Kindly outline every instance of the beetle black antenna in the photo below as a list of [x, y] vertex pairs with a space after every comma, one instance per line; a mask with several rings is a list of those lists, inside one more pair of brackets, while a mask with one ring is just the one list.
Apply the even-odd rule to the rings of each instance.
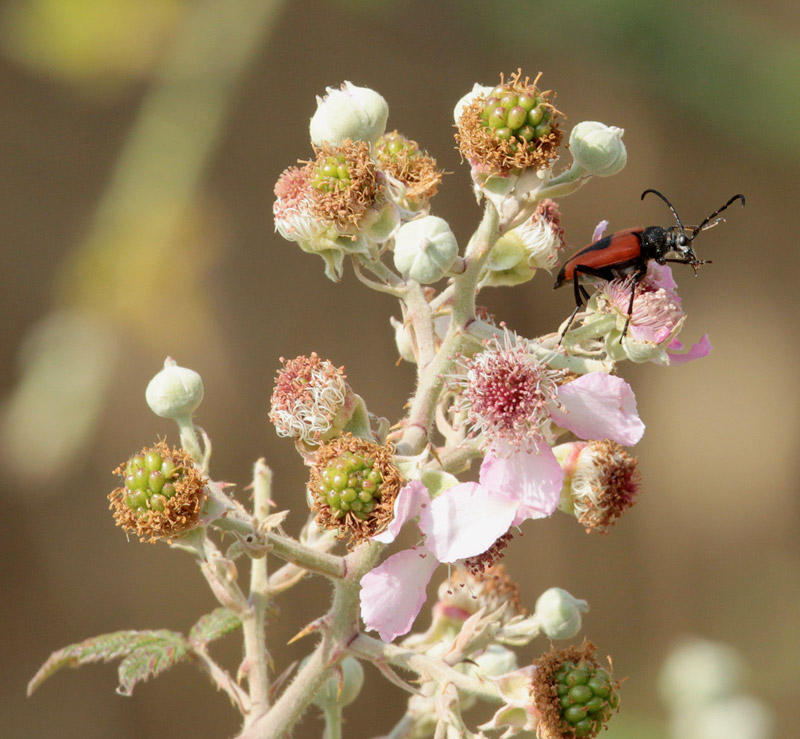
[[[653, 189], [647, 189], [642, 193], [641, 198], [642, 200], [648, 193], [652, 193], [660, 198], [667, 204], [674, 216], [676, 220], [678, 228], [682, 232], [685, 230], [677, 213], [673, 206], [670, 202], [664, 195], [657, 191]], [[719, 212], [725, 208], [721, 208]]]
[[740, 199], [743, 207], [745, 206], [745, 197], [741, 194], [737, 194], [732, 197], [722, 206], [706, 218], [697, 226], [693, 230], [689, 238], [690, 241], [714, 218], [730, 206], [738, 199]]

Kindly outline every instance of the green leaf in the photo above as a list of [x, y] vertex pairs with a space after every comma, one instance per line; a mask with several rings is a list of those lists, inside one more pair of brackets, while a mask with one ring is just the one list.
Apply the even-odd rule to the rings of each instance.
[[121, 661], [118, 669], [119, 685], [117, 689], [119, 695], [130, 696], [135, 685], [159, 674], [184, 659], [191, 650], [191, 646], [183, 636], [179, 633], [163, 630], [158, 632], [151, 632], [158, 634], [158, 638], [139, 646]]
[[191, 629], [189, 635], [189, 640], [194, 643], [207, 643], [217, 639], [235, 630], [241, 626], [241, 622], [238, 616], [230, 609], [223, 607], [219, 607], [210, 613], [203, 616], [197, 622]]
[[141, 631], [130, 630], [110, 633], [90, 638], [82, 642], [65, 647], [52, 653], [28, 684], [27, 692], [29, 696], [48, 678], [63, 667], [77, 667], [81, 665], [102, 661], [106, 662], [119, 657], [126, 657], [142, 647], [155, 643], [174, 642], [186, 642], [181, 634], [165, 630], [153, 631]]

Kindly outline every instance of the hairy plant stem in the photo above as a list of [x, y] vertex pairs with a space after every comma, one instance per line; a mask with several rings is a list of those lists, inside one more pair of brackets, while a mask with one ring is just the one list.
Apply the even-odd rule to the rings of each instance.
[[266, 542], [271, 552], [282, 559], [298, 566], [305, 570], [326, 576], [332, 579], [340, 579], [344, 577], [347, 571], [345, 561], [342, 557], [330, 554], [306, 546], [294, 539], [270, 531], [265, 534]]
[[412, 672], [426, 680], [432, 679], [441, 684], [451, 683], [462, 695], [474, 696], [491, 703], [502, 703], [504, 699], [495, 685], [489, 681], [459, 672], [439, 658], [432, 657], [392, 644], [388, 644], [360, 633], [348, 646], [348, 652], [357, 658], [368, 660], [377, 664], [389, 664]]
[[239, 739], [276, 739], [287, 736], [331, 673], [331, 669], [345, 656], [349, 644], [358, 637], [359, 595], [361, 578], [373, 568], [386, 546], [375, 542], [366, 542], [342, 559], [345, 573], [342, 578], [333, 580], [334, 586], [333, 602], [329, 611], [318, 623], [317, 629], [321, 635], [320, 641], [294, 679], [269, 710], [253, 720], [240, 734]]
[[429, 434], [435, 415], [435, 408], [445, 375], [452, 370], [457, 354], [464, 347], [465, 329], [474, 318], [476, 288], [480, 273], [499, 234], [498, 229], [499, 218], [496, 209], [487, 201], [481, 223], [467, 246], [465, 257], [465, 271], [453, 278], [454, 284], [451, 319], [447, 335], [431, 361], [424, 366], [419, 363], [417, 389], [405, 422], [405, 429], [397, 447], [398, 454], [410, 456], [421, 453], [428, 442]]
[[[250, 709], [245, 722], [245, 726], [255, 717], [267, 710], [269, 702], [269, 655], [266, 643], [266, 615], [270, 600], [267, 556], [251, 559], [250, 588], [248, 604], [241, 616], [250, 700]], [[269, 516], [272, 473], [262, 457], [255, 464], [253, 482], [254, 515], [258, 525]]]

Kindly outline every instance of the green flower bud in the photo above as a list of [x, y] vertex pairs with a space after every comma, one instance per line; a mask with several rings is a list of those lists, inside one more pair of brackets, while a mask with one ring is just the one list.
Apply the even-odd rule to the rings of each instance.
[[374, 143], [384, 134], [388, 117], [388, 104], [380, 94], [366, 87], [357, 87], [346, 81], [340, 89], [328, 88], [325, 98], [317, 97], [317, 110], [311, 119], [309, 128], [312, 144], [320, 146], [325, 142], [334, 147], [342, 146], [346, 139]]
[[358, 697], [364, 681], [364, 671], [359, 661], [353, 657], [347, 655], [340, 664], [341, 670], [341, 684], [337, 675], [328, 679], [319, 690], [314, 699], [314, 704], [323, 709], [335, 705], [342, 708], [350, 704]]
[[168, 357], [164, 363], [164, 368], [149, 383], [146, 390], [146, 399], [149, 406], [154, 413], [161, 417], [173, 419], [184, 419], [190, 417], [203, 400], [204, 392], [203, 384], [200, 375], [192, 370], [178, 366], [174, 360]]
[[553, 587], [547, 590], [538, 598], [535, 608], [535, 618], [541, 626], [543, 632], [551, 639], [570, 639], [580, 631], [582, 620], [581, 614], [589, 611], [587, 601], [574, 598], [570, 593], [560, 588]]
[[570, 151], [575, 162], [589, 174], [599, 176], [609, 176], [617, 173], [623, 169], [627, 161], [627, 151], [622, 139], [625, 130], [620, 128], [593, 121], [583, 121], [575, 126], [572, 130], [569, 143]]
[[425, 216], [404, 224], [398, 231], [395, 237], [394, 265], [405, 276], [424, 284], [434, 283], [445, 275], [458, 255], [458, 245], [456, 239], [447, 222], [442, 218], [435, 216]]

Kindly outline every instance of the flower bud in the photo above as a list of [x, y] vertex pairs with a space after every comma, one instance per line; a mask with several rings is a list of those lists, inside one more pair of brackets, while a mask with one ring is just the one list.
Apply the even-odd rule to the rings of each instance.
[[555, 587], [547, 590], [538, 598], [535, 608], [535, 617], [544, 633], [551, 639], [570, 639], [580, 631], [582, 620], [581, 614], [588, 612], [589, 608], [587, 601], [574, 598], [570, 593], [560, 588]]
[[157, 415], [164, 418], [177, 419], [190, 417], [204, 399], [204, 389], [202, 379], [198, 373], [190, 369], [178, 366], [174, 360], [168, 357], [164, 363], [164, 368], [149, 383], [146, 390], [146, 401], [153, 412]]
[[364, 671], [359, 661], [354, 657], [346, 656], [340, 664], [340, 671], [326, 681], [317, 693], [313, 701], [315, 705], [323, 709], [330, 706], [336, 706], [342, 708], [350, 704], [358, 697], [364, 682]]
[[396, 267], [403, 275], [423, 284], [429, 284], [437, 281], [445, 275], [458, 255], [458, 245], [456, 239], [447, 222], [442, 218], [435, 216], [424, 216], [403, 225], [398, 231], [395, 238], [394, 263]]
[[325, 142], [334, 147], [341, 146], [348, 138], [354, 141], [364, 141], [374, 144], [385, 131], [388, 118], [388, 104], [380, 94], [366, 87], [357, 87], [346, 81], [339, 89], [328, 87], [325, 98], [317, 97], [317, 110], [311, 119], [309, 129], [312, 143], [316, 146], [321, 146]]
[[589, 174], [599, 176], [609, 176], [617, 173], [623, 169], [627, 161], [627, 155], [626, 148], [622, 140], [624, 129], [593, 121], [583, 121], [575, 126], [572, 130], [569, 143], [570, 151], [575, 162]]

